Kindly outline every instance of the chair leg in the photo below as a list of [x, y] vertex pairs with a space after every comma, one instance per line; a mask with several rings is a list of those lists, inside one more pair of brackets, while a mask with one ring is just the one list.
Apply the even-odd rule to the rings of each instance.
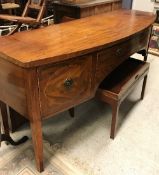
[[15, 28], [8, 33], [8, 37], [10, 35], [12, 35], [17, 32], [18, 32], [18, 31], [22, 24], [20, 22]]
[[146, 85], [147, 81], [147, 74], [144, 78], [142, 88], [141, 96], [141, 100], [143, 100], [145, 92]]
[[[0, 100], [0, 105], [2, 120], [2, 122], [4, 130], [4, 134], [1, 134], [0, 132], [0, 142], [5, 141], [10, 143], [10, 144], [15, 146], [23, 143], [27, 141], [28, 139], [28, 137], [26, 136], [22, 137], [19, 141], [15, 142], [10, 136], [9, 128], [8, 119], [7, 109], [6, 104], [1, 101]], [[1, 130], [1, 126], [0, 124], [0, 128]]]
[[111, 129], [110, 138], [113, 139], [115, 138], [115, 135], [117, 123], [118, 113], [119, 109], [119, 105], [117, 102], [115, 103], [112, 105], [111, 104], [112, 110], [112, 116]]
[[70, 109], [69, 108], [69, 113], [72, 118], [74, 118], [75, 114], [75, 112], [74, 107]]

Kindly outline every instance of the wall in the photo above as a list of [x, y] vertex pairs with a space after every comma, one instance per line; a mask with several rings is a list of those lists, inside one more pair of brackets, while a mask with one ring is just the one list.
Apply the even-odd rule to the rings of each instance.
[[132, 8], [136, 10], [146, 11], [153, 12], [154, 8], [154, 2], [153, 2], [150, 0], [133, 0], [133, 7]]

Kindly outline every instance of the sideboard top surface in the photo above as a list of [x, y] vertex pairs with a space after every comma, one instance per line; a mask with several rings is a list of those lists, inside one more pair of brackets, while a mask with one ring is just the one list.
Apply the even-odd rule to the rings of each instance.
[[66, 60], [74, 57], [79, 56], [100, 50], [109, 47], [142, 31], [150, 26], [154, 21], [156, 16], [151, 13], [137, 11], [125, 10], [119, 10], [111, 12], [80, 19], [69, 22], [51, 26], [39, 29], [17, 33], [11, 36], [0, 37], [0, 57], [9, 61], [22, 67], [34, 67]]

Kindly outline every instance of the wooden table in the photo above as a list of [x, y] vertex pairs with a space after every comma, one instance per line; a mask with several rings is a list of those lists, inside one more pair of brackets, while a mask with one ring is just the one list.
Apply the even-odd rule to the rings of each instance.
[[47, 27], [35, 30], [18, 33], [13, 35], [0, 38], [1, 47], [0, 48], [0, 83], [1, 87], [0, 96], [1, 103], [3, 124], [5, 124], [5, 133], [9, 135], [7, 128], [7, 117], [5, 111], [5, 104], [10, 106], [30, 121], [32, 132], [32, 137], [37, 168], [40, 172], [43, 171], [43, 156], [42, 121], [43, 120], [53, 116], [58, 113], [71, 108], [94, 97], [97, 89], [102, 80], [119, 65], [131, 55], [141, 50], [147, 51], [148, 44], [150, 35], [151, 27], [155, 19], [154, 15], [150, 13], [135, 11], [120, 10], [77, 20], [62, 24]]
[[79, 0], [75, 2], [70, 0], [66, 0], [60, 1], [58, 0], [53, 3], [54, 15], [54, 20], [55, 24], [60, 23], [63, 21], [63, 17], [67, 17], [77, 19], [81, 18], [98, 14], [115, 10], [123, 8], [122, 7], [122, 0]]

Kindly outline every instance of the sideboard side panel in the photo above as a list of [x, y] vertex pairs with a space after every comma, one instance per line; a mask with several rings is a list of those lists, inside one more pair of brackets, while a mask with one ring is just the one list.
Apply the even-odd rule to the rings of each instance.
[[26, 95], [25, 90], [24, 69], [19, 67], [18, 66], [3, 59], [0, 59], [0, 86], [1, 84], [0, 91], [0, 100], [1, 100], [11, 107], [24, 116], [26, 116], [27, 118], [26, 105]]

